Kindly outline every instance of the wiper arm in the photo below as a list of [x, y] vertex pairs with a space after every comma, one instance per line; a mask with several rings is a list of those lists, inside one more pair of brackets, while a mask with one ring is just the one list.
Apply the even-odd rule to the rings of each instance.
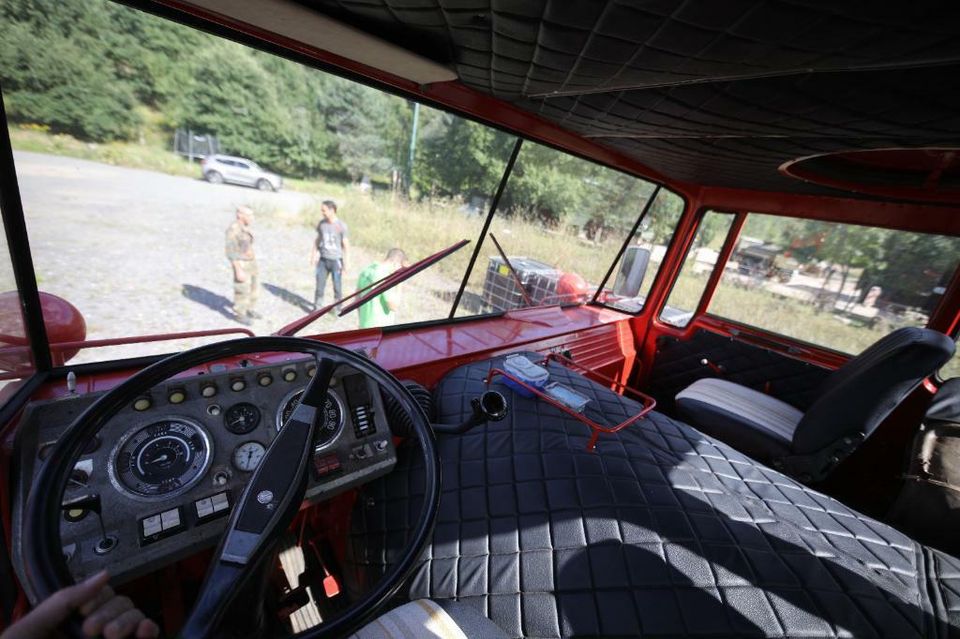
[[402, 282], [458, 250], [471, 241], [465, 239], [439, 252], [425, 258], [409, 266], [398, 270], [358, 290], [343, 298], [309, 313], [279, 329], [275, 334], [281, 336], [293, 336], [301, 330], [326, 314], [345, 301], [366, 293], [361, 299], [346, 308], [338, 315], [342, 316], [361, 305], [373, 297]]
[[490, 237], [505, 264], [508, 268], [512, 276], [524, 299], [527, 306], [535, 306], [520, 277], [509, 260], [501, 246], [493, 233], [490, 233]]
[[354, 310], [373, 298], [391, 289], [452, 254], [469, 244], [470, 240], [464, 239], [452, 245], [407, 267], [398, 270], [377, 282], [372, 289], [350, 304], [339, 313], [340, 318]]

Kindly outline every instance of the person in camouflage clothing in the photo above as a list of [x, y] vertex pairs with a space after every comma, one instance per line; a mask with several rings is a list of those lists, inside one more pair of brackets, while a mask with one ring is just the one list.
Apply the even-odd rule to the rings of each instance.
[[236, 320], [245, 325], [251, 325], [253, 320], [261, 316], [253, 310], [257, 300], [259, 287], [258, 270], [254, 249], [254, 239], [250, 228], [254, 220], [254, 213], [249, 207], [241, 206], [236, 209], [236, 220], [227, 228], [225, 252], [232, 268], [234, 287], [234, 297], [233, 308]]

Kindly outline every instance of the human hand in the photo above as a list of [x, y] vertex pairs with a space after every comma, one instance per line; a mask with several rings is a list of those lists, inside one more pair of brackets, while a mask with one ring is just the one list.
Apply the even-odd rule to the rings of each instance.
[[101, 635], [106, 639], [124, 639], [128, 637], [139, 639], [153, 639], [159, 636], [159, 627], [134, 606], [131, 600], [124, 596], [118, 596], [108, 584], [109, 574], [104, 570], [78, 584], [61, 589], [42, 602], [28, 614], [6, 629], [0, 639], [43, 639], [55, 637], [58, 627], [75, 611], [86, 617], [82, 626], [83, 633], [90, 638]]
[[234, 275], [234, 281], [237, 283], [245, 283], [247, 280], [247, 274], [242, 271], [237, 270]]

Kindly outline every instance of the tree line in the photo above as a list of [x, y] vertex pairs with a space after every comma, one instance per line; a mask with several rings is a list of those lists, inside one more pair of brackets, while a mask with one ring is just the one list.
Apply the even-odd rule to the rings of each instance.
[[[180, 128], [217, 136], [223, 152], [253, 159], [265, 167], [291, 177], [390, 182], [394, 175], [410, 176], [405, 189], [414, 197], [490, 198], [500, 180], [516, 137], [509, 134], [435, 109], [420, 108], [418, 132], [413, 140], [413, 103], [405, 99], [104, 0], [5, 0], [0, 7], [0, 80], [8, 116], [12, 122], [32, 123], [91, 142], [142, 140], [147, 113], [153, 112], [166, 134]], [[576, 225], [598, 240], [611, 229], [624, 230], [633, 224], [652, 188], [648, 183], [533, 143], [526, 144], [500, 205], [505, 211], [557, 225]], [[679, 208], [679, 199], [660, 197], [656, 206]], [[412, 167], [409, 162], [411, 142], [414, 149]]]

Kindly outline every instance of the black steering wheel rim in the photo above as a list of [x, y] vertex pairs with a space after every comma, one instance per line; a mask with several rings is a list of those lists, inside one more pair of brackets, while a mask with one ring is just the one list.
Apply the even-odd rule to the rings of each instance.
[[[77, 417], [58, 440], [34, 480], [24, 523], [24, 538], [32, 541], [23, 546], [26, 577], [37, 599], [42, 600], [74, 582], [62, 555], [59, 526], [62, 497], [70, 471], [81, 453], [85, 441], [100, 430], [114, 415], [137, 396], [178, 373], [212, 361], [259, 352], [325, 353], [373, 378], [410, 416], [424, 462], [425, 478], [422, 510], [404, 550], [379, 581], [363, 596], [335, 618], [295, 636], [304, 639], [324, 639], [345, 634], [374, 615], [401, 586], [413, 568], [432, 532], [440, 498], [440, 468], [433, 431], [423, 410], [410, 393], [394, 376], [368, 358], [333, 344], [304, 338], [270, 336], [245, 338], [203, 346], [170, 356], [138, 372], [99, 398]], [[70, 632], [81, 637], [78, 623], [72, 623]]]

